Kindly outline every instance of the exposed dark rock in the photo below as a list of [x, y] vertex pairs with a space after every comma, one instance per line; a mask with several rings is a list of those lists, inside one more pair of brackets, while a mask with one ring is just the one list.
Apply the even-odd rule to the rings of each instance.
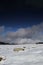
[[17, 45], [17, 43], [10, 43], [0, 42], [0, 45]]
[[6, 45], [10, 43], [0, 42], [0, 45]]
[[43, 42], [38, 42], [35, 44], [43, 44]]

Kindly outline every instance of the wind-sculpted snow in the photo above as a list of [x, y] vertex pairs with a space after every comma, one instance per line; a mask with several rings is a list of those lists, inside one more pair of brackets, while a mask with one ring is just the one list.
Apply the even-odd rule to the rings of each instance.
[[[37, 44], [26, 44], [24, 45], [0, 45], [0, 57], [2, 57], [6, 59], [1, 61], [0, 60], [0, 65], [43, 65], [43, 44], [38, 45], [40, 44], [36, 45]], [[18, 52], [12, 50], [15, 48], [22, 48], [25, 47], [25, 50], [24, 51], [20, 51]]]

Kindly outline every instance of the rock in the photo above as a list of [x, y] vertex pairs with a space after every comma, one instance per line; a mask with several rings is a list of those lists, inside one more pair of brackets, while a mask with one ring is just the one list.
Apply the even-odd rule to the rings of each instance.
[[26, 49], [22, 48], [14, 48], [13, 52], [14, 51], [18, 51], [16, 52], [20, 51], [24, 51]]

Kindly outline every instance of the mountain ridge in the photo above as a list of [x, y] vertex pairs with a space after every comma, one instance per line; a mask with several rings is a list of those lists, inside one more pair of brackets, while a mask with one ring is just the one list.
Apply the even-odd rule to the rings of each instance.
[[[0, 45], [20, 45], [16, 43], [10, 43], [0, 42]], [[43, 42], [36, 42], [38, 43], [34, 43], [37, 44], [43, 44]], [[29, 44], [31, 44], [30, 42]], [[24, 44], [23, 43], [23, 45], [24, 45]]]

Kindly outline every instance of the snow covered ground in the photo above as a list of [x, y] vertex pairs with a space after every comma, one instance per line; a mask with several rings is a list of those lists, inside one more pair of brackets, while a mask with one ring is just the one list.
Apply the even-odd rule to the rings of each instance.
[[[26, 44], [24, 45], [0, 45], [0, 56], [2, 56], [7, 59], [5, 60], [0, 61], [0, 65], [43, 65], [43, 44], [38, 45], [40, 44], [36, 45], [37, 44]], [[26, 47], [24, 51], [20, 51], [18, 52], [12, 50], [15, 48], [23, 48], [25, 46]]]

